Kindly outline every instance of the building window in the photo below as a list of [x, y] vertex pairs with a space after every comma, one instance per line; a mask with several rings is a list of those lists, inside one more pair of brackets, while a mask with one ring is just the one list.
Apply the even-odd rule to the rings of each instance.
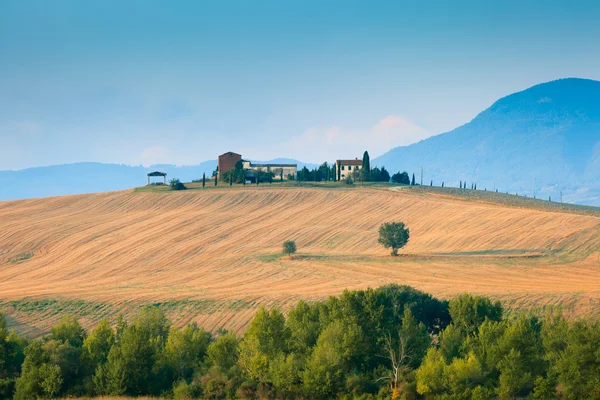
[[348, 166], [348, 170], [351, 171], [352, 170], [352, 166]]
[[341, 169], [343, 171], [345, 169], [343, 165], [342, 164]]

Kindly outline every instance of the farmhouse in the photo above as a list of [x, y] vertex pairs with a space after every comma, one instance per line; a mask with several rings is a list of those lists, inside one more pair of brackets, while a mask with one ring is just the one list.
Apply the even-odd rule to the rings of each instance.
[[359, 171], [362, 167], [362, 160], [356, 158], [353, 160], [337, 160], [335, 164], [335, 174], [336, 180], [344, 180], [347, 176], [351, 176], [355, 171]]

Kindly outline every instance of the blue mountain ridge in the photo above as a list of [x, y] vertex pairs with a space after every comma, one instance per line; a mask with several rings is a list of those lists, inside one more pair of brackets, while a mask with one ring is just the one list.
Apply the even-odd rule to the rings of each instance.
[[534, 190], [537, 198], [559, 200], [562, 191], [564, 201], [600, 206], [600, 82], [586, 79], [568, 78], [537, 85], [499, 100], [468, 123], [449, 132], [428, 138], [412, 145], [395, 148], [372, 161], [372, 165], [385, 165], [389, 171], [405, 170], [419, 179], [421, 166], [424, 171], [423, 183], [429, 185], [432, 179], [435, 185], [459, 186], [460, 182], [477, 183], [477, 188], [533, 196]]

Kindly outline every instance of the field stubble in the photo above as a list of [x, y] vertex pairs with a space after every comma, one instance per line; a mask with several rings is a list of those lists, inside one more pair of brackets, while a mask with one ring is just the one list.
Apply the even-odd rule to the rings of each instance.
[[[34, 335], [45, 332], [65, 311], [79, 316], [88, 328], [104, 316], [115, 318], [118, 313], [132, 314], [145, 304], [157, 304], [178, 326], [195, 321], [211, 329], [230, 328], [241, 331], [260, 305], [288, 308], [300, 299], [322, 299], [345, 290], [379, 286], [390, 282], [410, 285], [444, 298], [465, 292], [489, 295], [505, 302], [511, 308], [565, 307], [570, 314], [598, 313], [600, 309], [600, 218], [593, 211], [551, 210], [454, 197], [434, 192], [361, 187], [341, 190], [326, 188], [260, 186], [174, 192], [130, 191], [6, 202], [0, 204], [0, 308], [10, 317], [8, 321], [20, 331]], [[404, 221], [411, 230], [411, 239], [402, 256], [394, 259], [377, 242], [377, 231], [381, 222]], [[294, 258], [279, 255], [283, 240], [294, 239], [300, 251]]]

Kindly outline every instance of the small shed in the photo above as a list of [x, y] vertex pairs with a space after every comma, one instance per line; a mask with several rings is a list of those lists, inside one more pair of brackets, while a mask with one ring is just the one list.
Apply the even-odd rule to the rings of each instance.
[[156, 171], [155, 171], [147, 174], [148, 178], [148, 185], [150, 185], [151, 181], [151, 177], [157, 177], [162, 176], [164, 181], [163, 183], [166, 185], [166, 179], [167, 173]]

